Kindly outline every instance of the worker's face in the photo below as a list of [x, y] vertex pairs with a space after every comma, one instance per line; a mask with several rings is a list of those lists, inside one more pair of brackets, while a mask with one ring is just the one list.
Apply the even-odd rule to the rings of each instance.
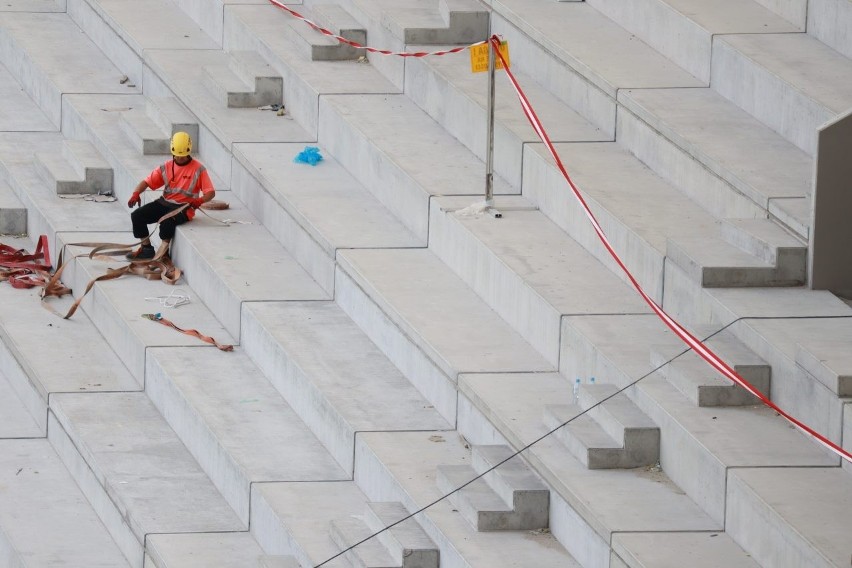
[[191, 161], [191, 157], [189, 155], [185, 156], [175, 156], [174, 159], [175, 163], [182, 166], [187, 164]]

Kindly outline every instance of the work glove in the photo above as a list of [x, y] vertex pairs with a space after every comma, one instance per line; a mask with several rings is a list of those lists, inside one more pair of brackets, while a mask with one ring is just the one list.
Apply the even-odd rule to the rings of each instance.
[[205, 201], [201, 198], [195, 198], [197, 199], [192, 199], [190, 202], [190, 206], [194, 209], [198, 209], [204, 202]]
[[141, 205], [141, 200], [140, 193], [138, 192], [133, 192], [133, 193], [128, 201], [128, 207], [131, 208]]

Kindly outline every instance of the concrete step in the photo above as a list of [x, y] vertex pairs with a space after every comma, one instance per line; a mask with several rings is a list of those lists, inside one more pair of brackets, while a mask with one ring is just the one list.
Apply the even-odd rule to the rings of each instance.
[[725, 219], [721, 225], [722, 237], [728, 242], [765, 261], [776, 265], [783, 272], [796, 275], [806, 272], [807, 254], [807, 244], [795, 236], [789, 233], [776, 223], [768, 219]]
[[[451, 433], [434, 432], [414, 433], [364, 433], [358, 438], [355, 480], [369, 498], [397, 499], [411, 512], [447, 494], [436, 483], [435, 472], [466, 468], [468, 475], [462, 482], [469, 481], [475, 473], [470, 452], [462, 438]], [[478, 566], [534, 565], [545, 567], [579, 565], [549, 531], [491, 531], [477, 532], [450, 500], [442, 500], [418, 515], [416, 519], [440, 549], [442, 565]], [[495, 492], [492, 498], [501, 503], [503, 508], [511, 509]], [[415, 460], [407, 459], [413, 453], [419, 457]], [[486, 484], [481, 478], [477, 483]]]
[[459, 512], [471, 525], [476, 531], [521, 530], [532, 530], [540, 527], [534, 525], [526, 526], [513, 509], [512, 505], [503, 500], [497, 492], [481, 479], [474, 480], [478, 475], [472, 467], [465, 465], [438, 465], [436, 479], [438, 487], [442, 493], [449, 494], [449, 500]]
[[646, 313], [649, 309], [637, 294], [526, 199], [519, 197], [502, 196], [495, 199], [495, 207], [502, 212], [502, 218], [496, 219], [490, 215], [469, 213], [472, 197], [441, 197], [433, 200], [430, 219], [430, 249], [491, 307], [554, 365], [558, 364], [560, 320], [563, 314]]
[[183, 131], [189, 134], [193, 142], [193, 151], [197, 156], [201, 151], [198, 120], [180, 101], [173, 97], [145, 97], [145, 112], [155, 124], [171, 138], [176, 132]]
[[82, 140], [64, 140], [62, 148], [62, 156], [40, 152], [35, 155], [35, 166], [45, 182], [59, 195], [88, 193], [93, 194], [108, 194], [113, 192], [113, 172], [111, 167], [99, 152], [90, 142]]
[[117, 544], [133, 566], [142, 567], [145, 541], [148, 534], [157, 533], [244, 531], [246, 527], [211, 482], [144, 393], [100, 393], [95, 395], [59, 394], [52, 397], [48, 438]]
[[299, 563], [292, 556], [274, 555], [267, 555], [248, 532], [235, 532], [233, 533], [199, 533], [160, 535], [150, 535], [147, 540], [146, 551], [147, 555], [146, 562], [150, 561], [154, 568], [193, 568], [201, 565], [218, 568], [300, 568]]
[[720, 566], [735, 568], [760, 568], [759, 564], [748, 554], [725, 532], [698, 532], [696, 533], [653, 533], [619, 534], [613, 537], [613, 555], [610, 567], [615, 568], [673, 568], [687, 564], [696, 568], [714, 568]]
[[[482, 162], [404, 95], [381, 95], [340, 96], [333, 95], [320, 98], [319, 141], [338, 161], [410, 230], [419, 238], [425, 241], [428, 235], [429, 199], [437, 195], [484, 195], [485, 170]], [[519, 193], [518, 189], [510, 187], [502, 178], [494, 177], [494, 194]]]
[[849, 58], [852, 58], [852, 21], [852, 6], [842, 0], [816, 0], [808, 3], [807, 18], [807, 32], [825, 44]]
[[361, 0], [353, 0], [354, 12], [364, 14], [371, 20], [381, 23], [383, 28], [404, 44], [415, 45], [431, 45], [468, 44], [483, 40], [488, 36], [488, 13], [481, 3], [470, 0], [441, 0], [428, 6], [412, 0], [405, 0], [394, 2], [383, 0], [368, 2]]
[[704, 82], [683, 69], [585, 2], [553, 2], [538, 4], [533, 8], [524, 0], [494, 0], [491, 32], [501, 35], [511, 46], [513, 68], [535, 76], [544, 88], [554, 94], [603, 131], [614, 137], [616, 113], [616, 94], [621, 89], [692, 87], [707, 86]]
[[170, 138], [151, 118], [143, 109], [132, 109], [120, 113], [119, 126], [133, 146], [144, 155], [170, 155]]
[[757, 2], [781, 16], [800, 29], [805, 29], [809, 0], [756, 0]]
[[[361, 518], [369, 500], [352, 481], [344, 481], [333, 483], [314, 482], [294, 483], [266, 483], [253, 485], [252, 512], [252, 534], [267, 554], [285, 554], [294, 556], [302, 567], [322, 565], [334, 568], [352, 567], [349, 560], [341, 557], [331, 558], [341, 553], [341, 547], [333, 541], [329, 529], [330, 520], [353, 520]], [[378, 540], [374, 539], [364, 543], [373, 546]]]
[[[718, 234], [718, 220], [674, 187], [655, 174], [632, 155], [613, 143], [589, 143], [585, 144], [557, 144], [556, 149], [565, 159], [565, 165], [618, 253], [648, 294], [659, 302], [662, 298], [665, 260], [666, 240], [675, 237], [707, 237]], [[525, 150], [525, 196], [556, 224], [620, 278], [626, 281], [626, 277], [602, 246], [579, 203], [570, 191], [565, 180], [545, 150], [536, 145], [526, 145]]]
[[4, 181], [0, 180], [0, 234], [5, 235], [25, 235], [27, 232], [27, 210], [19, 200], [10, 186]]
[[[4, 113], [0, 118], [0, 131], [7, 132], [14, 132], [55, 131], [56, 128], [36, 104], [23, 89], [17, 78], [0, 62], [0, 97], [4, 102]], [[55, 0], [46, 0], [47, 3]]]
[[226, 353], [192, 348], [154, 348], [149, 350], [146, 360], [146, 393], [184, 444], [246, 525], [249, 521], [250, 487], [252, 483], [272, 481], [335, 481], [349, 478], [349, 474], [342, 469], [297, 415], [243, 352]]
[[[773, 129], [811, 156], [816, 155], [816, 132], [821, 125], [847, 110], [852, 104], [852, 61], [807, 34], [736, 34], [723, 36], [714, 42], [711, 87]], [[746, 82], [741, 80], [745, 75], [752, 78]]]
[[684, 1], [672, 0], [649, 0], [628, 4], [614, 0], [589, 0], [590, 5], [707, 84], [710, 80], [711, 47], [714, 35], [729, 34], [783, 33], [803, 31], [804, 27], [797, 27], [757, 1], [725, 0], [708, 4], [693, 0]]
[[[105, 348], [105, 340], [85, 313], [76, 314], [73, 320], [63, 320], [39, 306], [39, 289], [19, 290], [3, 285], [0, 289], [0, 300], [4, 307], [0, 316], [0, 370], [29, 416], [37, 425], [40, 437], [47, 433], [47, 406], [49, 395], [64, 392], [138, 391], [143, 387], [131, 375], [118, 357], [109, 349]], [[51, 303], [59, 311], [69, 308], [71, 301], [67, 299]], [[80, 361], [86, 364], [69, 365], [69, 361]]]
[[387, 527], [393, 526], [376, 537], [391, 554], [397, 564], [403, 566], [410, 565], [419, 568], [439, 568], [440, 552], [435, 544], [414, 518], [399, 522], [404, 518], [408, 517], [409, 513], [400, 502], [369, 502], [364, 513], [364, 520], [367, 527], [374, 533], [381, 531]]
[[[305, 42], [295, 28], [311, 29], [303, 22], [298, 21], [273, 5], [240, 5], [230, 4], [225, 15], [226, 48], [233, 50], [254, 50], [263, 55], [284, 79], [284, 97], [287, 103], [287, 112], [316, 139], [320, 98], [329, 94], [399, 93], [402, 89], [403, 62], [397, 57], [374, 58], [370, 64], [355, 64], [351, 61], [332, 61], [314, 62], [297, 47]], [[399, 40], [389, 43], [379, 36], [381, 27], [367, 27], [367, 21], [359, 17], [350, 2], [337, 3], [368, 29], [371, 44], [378, 45], [388, 49], [396, 49]], [[385, 66], [393, 66], [398, 81], [392, 82], [380, 71]], [[215, 11], [217, 2], [204, 2], [210, 11]], [[311, 10], [320, 4], [311, 3]], [[297, 11], [302, 12], [303, 4]]]
[[845, 566], [852, 554], [852, 546], [848, 538], [848, 528], [852, 522], [852, 478], [838, 467], [825, 468], [793, 468], [735, 469], [729, 474], [728, 491], [729, 504], [726, 515], [727, 532], [761, 565], [805, 565], [820, 568]]
[[87, 566], [102, 568], [128, 568], [142, 563], [128, 562], [99, 519], [70, 474], [46, 440], [0, 440], [0, 558], [5, 566], [54, 566], [58, 567]]
[[227, 68], [213, 65], [204, 67], [203, 81], [213, 95], [229, 108], [249, 108], [283, 103], [283, 80], [256, 51], [230, 51]]
[[332, 157], [320, 147], [324, 159], [321, 167], [314, 168], [281, 159], [282, 155], [295, 157], [304, 147], [300, 144], [237, 144], [234, 148], [232, 191], [275, 238], [282, 243], [322, 288], [330, 294], [334, 289], [335, 256], [337, 249], [394, 247], [424, 247], [427, 241], [415, 238], [366, 188], [359, 183]]
[[0, 61], [18, 80], [25, 91], [37, 104], [56, 128], [61, 126], [62, 95], [66, 93], [100, 93], [133, 94], [141, 93], [141, 85], [129, 87], [119, 82], [123, 74], [98, 48], [65, 13], [45, 13], [3, 12], [0, 30]]
[[[133, 376], [142, 383], [145, 371], [145, 353], [149, 347], [202, 347], [211, 349], [215, 347], [144, 318], [142, 314], [163, 312], [163, 317], [170, 320], [183, 329], [195, 329], [206, 335], [214, 337], [221, 344], [236, 344], [237, 340], [229, 334], [205, 305], [197, 300], [198, 296], [192, 288], [182, 283], [177, 286], [191, 299], [190, 303], [172, 311], [165, 309], [157, 302], [145, 299], [163, 297], [176, 292], [176, 288], [161, 281], [152, 281], [130, 275], [118, 279], [97, 283], [81, 304], [82, 310], [89, 315], [97, 328], [103, 333], [107, 343], [124, 363]], [[62, 279], [80, 296], [90, 280], [106, 273], [108, 269], [126, 265], [126, 260], [120, 257], [113, 261], [91, 260], [85, 257], [77, 259], [75, 264], [66, 268]], [[134, 242], [125, 234], [92, 234], [62, 234], [60, 240], [64, 244], [79, 242]], [[69, 246], [68, 254], [86, 253], [91, 249]]]
[[[711, 89], [636, 89], [619, 91], [618, 99], [621, 106], [618, 116], [617, 135], [618, 142], [660, 175], [682, 191], [703, 208], [720, 218], [764, 218], [768, 209], [797, 200], [810, 200], [814, 164], [812, 158], [780, 135]], [[777, 214], [790, 227], [810, 226], [810, 212], [792, 222]], [[806, 229], [801, 235], [806, 239], [808, 234]]]
[[[205, 303], [233, 337], [240, 337], [240, 308], [246, 302], [330, 300], [332, 295], [322, 289], [260, 222], [238, 200], [226, 193], [217, 193], [217, 199], [223, 199], [229, 203], [229, 210], [208, 212], [210, 216], [199, 213], [192, 222], [179, 226], [172, 250], [172, 257], [175, 263], [185, 271], [185, 282], [195, 290], [197, 297]], [[223, 219], [237, 222], [228, 226], [223, 225]]]
[[[704, 287], [749, 287], [798, 286], [804, 284], [806, 276], [805, 267], [803, 263], [793, 269], [774, 265], [750, 254], [720, 238], [694, 237], [679, 237], [668, 240], [666, 248], [667, 259], [676, 265], [691, 278]], [[805, 260], [800, 254], [800, 260]]]
[[577, 460], [590, 470], [613, 469], [625, 469], [618, 466], [628, 463], [624, 450], [623, 444], [612, 437], [590, 416], [583, 414], [581, 407], [571, 404], [556, 404], [545, 406], [543, 421], [545, 427], [548, 431], [556, 429], [553, 436], [562, 443]]
[[[650, 355], [652, 366], [695, 405], [701, 407], [742, 406], [753, 406], [761, 403], [752, 394], [722, 376], [694, 352], [684, 352], [686, 346], [673, 348], [652, 347]], [[771, 376], [771, 367], [753, 352], [742, 344], [728, 331], [713, 333], [706, 328], [701, 331], [693, 331], [701, 339], [710, 336], [705, 344], [716, 353], [742, 377], [760, 391], [768, 396], [770, 392]]]
[[[294, 46], [302, 53], [303, 57], [312, 61], [337, 61], [356, 60], [367, 53], [341, 42], [335, 38], [325, 35], [309, 26], [303, 21], [288, 17], [287, 22], [295, 35], [302, 40], [294, 42]], [[367, 34], [364, 28], [343, 6], [336, 4], [319, 4], [314, 4], [308, 9], [303, 9], [298, 12], [312, 22], [336, 35], [357, 43], [361, 45], [367, 45]]]
[[[717, 522], [723, 523], [726, 506], [725, 488], [727, 471], [733, 467], [762, 467], [788, 465], [826, 466], [837, 462], [821, 446], [802, 436], [771, 409], [763, 407], [696, 407], [651, 364], [648, 353], [658, 345], [665, 345], [666, 353], [680, 348], [679, 341], [655, 316], [607, 316], [599, 318], [567, 318], [563, 330], [564, 373], [568, 376], [596, 376], [599, 381], [625, 386], [638, 380], [635, 386], [624, 391], [634, 403], [661, 428], [660, 463], [664, 472]], [[777, 403], [775, 392], [796, 386], [786, 384], [787, 378], [773, 364], [772, 397]], [[796, 409], [792, 415], [803, 419]]]
[[193, 154], [200, 155], [199, 140], [199, 130], [197, 121], [181, 103], [172, 97], [145, 98], [144, 108], [133, 107], [129, 110], [120, 112], [119, 127], [134, 147], [141, 153], [145, 155], [170, 155], [170, 140], [174, 133], [181, 131], [189, 134], [193, 142]]
[[402, 565], [395, 562], [388, 552], [377, 539], [369, 539], [372, 533], [368, 527], [359, 519], [349, 517], [330, 521], [329, 526], [329, 532], [332, 540], [342, 551], [354, 545], [360, 543], [357, 547], [347, 552], [343, 556], [353, 568], [395, 568]]
[[338, 254], [339, 265], [336, 292], [336, 301], [392, 361], [410, 377], [429, 368], [429, 374], [437, 378], [443, 376], [451, 387], [460, 373], [477, 372], [548, 371], [553, 367], [469, 288], [429, 251], [421, 249], [344, 251]]
[[[246, 304], [243, 309], [242, 341], [247, 353], [345, 470], [352, 471], [353, 447], [356, 432], [379, 430], [406, 430], [447, 429], [453, 426], [446, 421], [454, 419], [454, 390], [451, 385], [425, 384], [432, 378], [420, 376], [421, 383], [410, 383], [338, 306], [330, 302], [268, 302]], [[384, 409], [381, 413], [374, 412], [377, 407]]]
[[[405, 69], [405, 90], [408, 97], [481, 160], [486, 160], [487, 108], [488, 94], [487, 73], [471, 73], [468, 57], [426, 57], [408, 59]], [[528, 121], [508, 80], [495, 80], [494, 171], [515, 187], [521, 187], [523, 144], [539, 142], [539, 138]], [[512, 70], [538, 115], [547, 128], [551, 141], [611, 141], [614, 133], [605, 131], [583, 118], [562, 100], [559, 92], [550, 92], [522, 70]]]
[[810, 343], [806, 346], [800, 345], [796, 349], [795, 361], [798, 365], [839, 397], [852, 397], [852, 354], [846, 349], [847, 345], [844, 341], [829, 341]]

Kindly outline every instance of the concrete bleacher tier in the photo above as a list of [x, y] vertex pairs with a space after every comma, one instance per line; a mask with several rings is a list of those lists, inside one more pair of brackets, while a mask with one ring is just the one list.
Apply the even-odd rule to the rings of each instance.
[[[168, 139], [175, 130], [189, 130], [227, 211], [209, 211], [177, 229], [171, 255], [184, 274], [177, 287], [132, 276], [97, 283], [68, 321], [41, 307], [38, 291], [0, 287], [0, 568], [290, 568], [327, 567], [840, 568], [852, 558], [852, 467], [696, 357], [652, 312], [601, 243], [554, 161], [524, 116], [509, 82], [497, 72], [494, 139], [494, 217], [484, 211], [488, 74], [471, 74], [468, 52], [409, 59], [345, 49], [266, 0], [6, 0], [0, 8], [0, 243], [31, 250], [42, 233], [68, 263], [62, 278], [74, 294], [48, 303], [63, 314], [93, 278], [122, 262], [88, 257], [80, 242], [133, 242], [126, 202], [135, 184], [168, 156]], [[287, 6], [351, 39], [391, 51], [436, 51], [485, 39], [489, 28], [509, 42], [512, 69], [576, 184], [626, 266], [649, 295], [776, 404], [848, 451], [852, 446], [852, 301], [807, 285], [819, 127], [852, 108], [852, 3], [848, 0], [339, 0]], [[154, 313], [236, 348], [227, 353], [141, 316]], [[293, 160], [307, 146], [318, 146], [324, 159], [313, 167]], [[170, 309], [161, 299], [188, 296], [189, 304]], [[414, 515], [350, 550], [349, 546]], [[90, 198], [111, 191], [117, 201]]]

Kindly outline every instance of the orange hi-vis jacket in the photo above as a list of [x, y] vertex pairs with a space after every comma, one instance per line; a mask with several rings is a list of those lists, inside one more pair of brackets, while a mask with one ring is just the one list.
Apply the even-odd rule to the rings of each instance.
[[[163, 198], [172, 203], [181, 204], [189, 203], [203, 193], [209, 193], [215, 190], [204, 165], [199, 161], [193, 158], [190, 162], [182, 166], [173, 161], [167, 161], [154, 170], [144, 179], [150, 188], [156, 190], [163, 186]], [[187, 219], [193, 219], [195, 212], [194, 208], [186, 208]]]

